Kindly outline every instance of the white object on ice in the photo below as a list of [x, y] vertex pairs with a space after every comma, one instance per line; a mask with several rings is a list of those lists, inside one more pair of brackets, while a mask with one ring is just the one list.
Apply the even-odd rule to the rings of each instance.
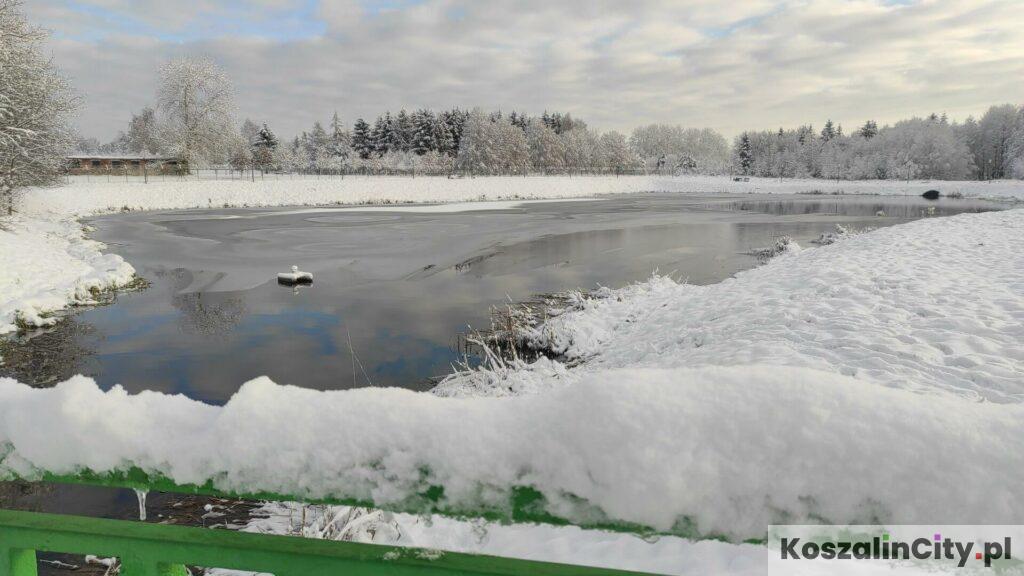
[[290, 283], [294, 284], [295, 283], [312, 282], [312, 273], [299, 271], [297, 266], [291, 266], [291, 272], [285, 273], [278, 273], [277, 278], [279, 282]]

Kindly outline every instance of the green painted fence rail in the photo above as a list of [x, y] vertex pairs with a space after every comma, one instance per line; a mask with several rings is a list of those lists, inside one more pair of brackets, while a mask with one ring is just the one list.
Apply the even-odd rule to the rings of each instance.
[[234, 492], [217, 486], [211, 480], [203, 484], [179, 484], [163, 476], [149, 474], [136, 466], [125, 470], [100, 474], [85, 470], [73, 475], [42, 474], [41, 480], [57, 483], [90, 485], [243, 499], [277, 501], [296, 501], [314, 504], [330, 504], [383, 509], [387, 511], [416, 514], [433, 513], [459, 519], [479, 519], [507, 523], [538, 523], [559, 526], [575, 525], [582, 528], [627, 533], [643, 537], [674, 536], [699, 539], [727, 539], [715, 534], [702, 534], [685, 518], [669, 531], [657, 531], [644, 526], [620, 521], [602, 520], [599, 513], [590, 514], [584, 523], [574, 522], [547, 512], [545, 496], [531, 487], [521, 486], [511, 489], [507, 505], [484, 509], [454, 509], [443, 503], [443, 487], [433, 487], [405, 501], [384, 506], [368, 501], [340, 498], [313, 498], [269, 492]]
[[185, 565], [222, 568], [272, 573], [279, 576], [346, 575], [356, 576], [505, 575], [570, 576], [610, 576], [636, 573], [487, 556], [368, 544], [319, 540], [290, 536], [280, 536], [116, 520], [4, 510], [0, 510], [0, 576], [34, 576], [36, 572], [36, 551], [88, 554], [121, 558], [121, 576], [183, 576], [186, 572]]
[[[641, 573], [579, 566], [413, 548], [323, 540], [222, 530], [22, 511], [0, 510], [0, 576], [37, 576], [37, 552], [51, 552], [120, 558], [122, 576], [186, 576], [186, 566], [220, 568], [269, 573], [279, 576], [349, 575], [355, 576], [512, 575], [563, 576], [623, 576]], [[213, 491], [178, 487], [166, 482], [149, 485], [123, 477], [86, 477], [71, 477], [72, 482], [226, 496]]]

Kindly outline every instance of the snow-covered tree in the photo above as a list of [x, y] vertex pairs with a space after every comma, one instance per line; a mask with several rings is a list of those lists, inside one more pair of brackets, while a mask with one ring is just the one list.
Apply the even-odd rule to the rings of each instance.
[[535, 170], [547, 172], [552, 171], [559, 171], [564, 168], [565, 155], [563, 142], [550, 126], [540, 119], [536, 118], [528, 122], [526, 133], [531, 165]]
[[352, 136], [344, 127], [336, 111], [332, 117], [330, 125], [331, 130], [329, 137], [329, 153], [331, 160], [331, 168], [337, 170], [343, 168], [352, 148]]
[[307, 168], [313, 170], [321, 170], [330, 168], [332, 155], [330, 137], [319, 121], [315, 121], [312, 130], [308, 133], [303, 141], [303, 146], [307, 162]]
[[615, 131], [603, 133], [599, 138], [598, 155], [598, 165], [617, 173], [636, 169], [641, 163], [629, 146], [625, 135]]
[[492, 122], [481, 109], [476, 108], [470, 114], [465, 124], [462, 136], [462, 141], [459, 147], [455, 167], [472, 172], [487, 173], [492, 170], [495, 159], [494, 146], [490, 127]]
[[64, 78], [54, 68], [42, 49], [47, 33], [28, 22], [22, 13], [19, 1], [0, 0], [0, 209], [10, 214], [14, 209], [16, 191], [24, 186], [49, 184], [55, 181], [65, 166], [65, 159], [74, 142], [68, 119], [76, 107], [76, 100]]
[[550, 128], [557, 134], [561, 134], [579, 128], [586, 128], [587, 126], [585, 122], [581, 120], [573, 118], [569, 113], [563, 114], [557, 112], [550, 114], [545, 110], [541, 117], [541, 121]]
[[290, 142], [279, 143], [273, 151], [272, 160], [272, 165], [287, 172], [293, 172], [305, 168], [304, 160], [301, 153], [301, 145], [297, 138]]
[[446, 153], [454, 157], [458, 154], [465, 125], [469, 116], [469, 112], [456, 109], [442, 113], [439, 118], [438, 134], [437, 138], [439, 151]]
[[119, 131], [118, 135], [113, 139], [110, 142], [100, 145], [98, 152], [105, 154], [122, 154], [128, 152], [128, 135], [123, 131]]
[[269, 169], [275, 162], [275, 156], [278, 145], [278, 140], [274, 133], [270, 130], [266, 124], [263, 124], [251, 145], [254, 164], [263, 169]]
[[493, 123], [492, 128], [497, 145], [498, 169], [500, 173], [517, 174], [525, 174], [528, 170], [530, 162], [530, 155], [526, 137], [521, 128], [503, 119]]
[[873, 138], [878, 132], [878, 127], [876, 122], [872, 120], [868, 120], [859, 130], [859, 134], [863, 137], [867, 139]]
[[85, 138], [79, 137], [76, 141], [74, 147], [74, 151], [80, 153], [98, 153], [100, 146], [99, 140], [94, 137]]
[[391, 126], [390, 141], [390, 145], [391, 149], [407, 152], [411, 149], [411, 145], [414, 137], [415, 127], [410, 116], [405, 109], [400, 110]]
[[234, 106], [234, 92], [230, 81], [224, 71], [210, 60], [202, 57], [183, 57], [169, 61], [161, 68], [157, 96], [158, 107], [164, 119], [163, 140], [169, 152], [191, 165], [223, 161], [238, 134], [233, 120]]
[[453, 157], [457, 152], [457, 148], [454, 134], [448, 119], [449, 112], [444, 112], [435, 117], [434, 128], [434, 134], [435, 150], [441, 154]]
[[969, 178], [974, 170], [974, 163], [967, 145], [959, 139], [951, 126], [940, 122], [916, 118], [899, 122], [890, 128], [880, 132], [877, 138], [887, 159], [889, 178], [909, 179], [916, 177], [951, 180], [959, 180]]
[[437, 150], [437, 121], [433, 113], [429, 110], [424, 109], [416, 112], [412, 115], [413, 134], [410, 149], [418, 155], [422, 155], [428, 152]]
[[985, 180], [1002, 178], [1009, 174], [1014, 159], [1010, 158], [1008, 154], [1011, 139], [1015, 132], [1019, 121], [1019, 112], [1016, 106], [1009, 104], [990, 107], [978, 123], [978, 132], [974, 160], [979, 171], [980, 178]]
[[596, 162], [598, 143], [597, 137], [587, 129], [584, 125], [562, 132], [559, 136], [562, 141], [564, 157], [563, 164], [569, 170], [583, 171], [593, 168]]
[[246, 118], [243, 122], [240, 130], [242, 139], [251, 145], [256, 142], [260, 132], [261, 127], [250, 119]]
[[139, 154], [143, 153], [156, 154], [160, 151], [160, 134], [155, 111], [150, 107], [146, 107], [138, 114], [132, 114], [132, 118], [129, 123], [129, 128], [125, 136], [125, 151]]
[[744, 132], [739, 138], [736, 147], [737, 164], [742, 174], [750, 174], [752, 165], [752, 153], [750, 135]]
[[722, 135], [711, 129], [698, 129], [675, 126], [653, 124], [635, 128], [629, 142], [630, 146], [649, 169], [715, 174], [727, 172], [731, 162], [729, 144]]
[[1006, 169], [1008, 177], [1020, 179], [1024, 179], [1024, 107], [1021, 107], [1018, 113], [1018, 118], [1016, 127], [1009, 140], [1007, 147]]
[[393, 121], [389, 111], [383, 116], [378, 116], [371, 131], [371, 140], [373, 144], [374, 152], [379, 158], [392, 149], [393, 138], [392, 137], [392, 129]]
[[472, 111], [465, 123], [456, 161], [457, 168], [477, 174], [523, 173], [527, 170], [530, 160], [530, 153], [525, 134], [517, 127], [510, 124], [507, 119], [495, 119], [478, 108]]
[[256, 160], [250, 142], [245, 139], [240, 132], [236, 132], [233, 138], [226, 146], [227, 151], [226, 156], [227, 164], [237, 170], [247, 170], [255, 166]]
[[375, 151], [375, 147], [369, 124], [364, 119], [360, 118], [354, 123], [351, 141], [351, 146], [361, 159], [368, 159]]
[[821, 135], [821, 139], [826, 142], [836, 137], [836, 132], [835, 127], [831, 119], [829, 119], [822, 130]]

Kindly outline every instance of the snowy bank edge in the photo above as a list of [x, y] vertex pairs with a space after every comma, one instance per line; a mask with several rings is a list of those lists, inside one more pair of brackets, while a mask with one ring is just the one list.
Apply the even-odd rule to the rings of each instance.
[[0, 283], [0, 336], [25, 328], [52, 326], [59, 319], [56, 313], [71, 306], [97, 304], [101, 293], [130, 286], [137, 281], [134, 268], [118, 255], [102, 253], [105, 245], [87, 238], [82, 225], [70, 218], [50, 219], [17, 216], [3, 220], [4, 228], [0, 228], [0, 243], [4, 248], [0, 253], [0, 270], [4, 270]]
[[848, 194], [918, 196], [927, 190], [938, 189], [944, 194], [972, 198], [1024, 201], [1024, 181], [835, 181], [829, 180], [752, 178], [747, 181], [735, 181], [729, 176], [555, 176], [454, 178], [438, 177], [407, 178], [397, 177], [353, 177], [337, 180], [298, 179], [255, 182], [194, 180], [149, 183], [75, 183], [60, 187], [30, 189], [22, 196], [21, 210], [30, 215], [53, 214], [78, 217], [130, 210], [152, 210], [209, 209], [239, 207], [315, 206], [466, 202], [484, 200], [563, 199], [623, 193], [656, 192], [726, 194], [772, 193], [777, 194]]

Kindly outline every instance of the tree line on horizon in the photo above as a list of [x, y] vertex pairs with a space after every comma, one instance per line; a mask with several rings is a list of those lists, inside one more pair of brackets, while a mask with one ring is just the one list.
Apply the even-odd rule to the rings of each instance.
[[[308, 130], [282, 142], [267, 124], [246, 119], [237, 130], [232, 127], [229, 107], [204, 116], [224, 117], [206, 138], [195, 136], [191, 148], [183, 143], [189, 139], [168, 129], [158, 110], [172, 117], [181, 85], [198, 84], [197, 77], [218, 86], [230, 83], [209, 60], [184, 59], [167, 65], [162, 74], [158, 108], [147, 107], [133, 116], [127, 128], [112, 142], [102, 145], [94, 139], [78, 140], [78, 152], [177, 154], [197, 167], [213, 165], [287, 171], [417, 170], [442, 174], [456, 170], [482, 174], [518, 174], [530, 172], [648, 172], [678, 174], [732, 174], [776, 178], [985, 180], [1024, 177], [1024, 108], [1009, 104], [992, 106], [981, 118], [952, 123], [944, 114], [917, 117], [882, 126], [870, 120], [849, 133], [829, 120], [819, 132], [809, 124], [798, 128], [741, 132], [731, 143], [716, 130], [657, 124], [636, 127], [628, 137], [616, 131], [598, 132], [570, 113], [553, 112], [534, 117], [518, 111], [511, 112], [453, 109], [436, 112], [430, 109], [386, 111], [371, 122], [359, 117], [350, 127], [342, 123], [336, 112], [326, 126], [318, 121]], [[229, 94], [229, 88], [202, 87], [205, 94]]]

